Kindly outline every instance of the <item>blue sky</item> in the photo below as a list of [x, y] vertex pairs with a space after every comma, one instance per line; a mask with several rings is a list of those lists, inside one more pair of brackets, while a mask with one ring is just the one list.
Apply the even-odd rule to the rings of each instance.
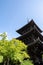
[[19, 36], [18, 32], [17, 34], [16, 31], [16, 30], [20, 28], [26, 24], [27, 23], [29, 22], [26, 20], [30, 20], [33, 19], [39, 27], [43, 30], [43, 0], [0, 0], [0, 33], [7, 32], [10, 40], [11, 38], [15, 37], [14, 38]]

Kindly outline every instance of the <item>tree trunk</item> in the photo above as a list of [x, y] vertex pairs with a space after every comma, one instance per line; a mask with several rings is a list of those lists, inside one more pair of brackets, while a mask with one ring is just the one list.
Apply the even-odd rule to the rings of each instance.
[[4, 62], [4, 65], [6, 65], [6, 59]]
[[11, 65], [9, 63], [9, 58], [7, 58], [7, 65]]

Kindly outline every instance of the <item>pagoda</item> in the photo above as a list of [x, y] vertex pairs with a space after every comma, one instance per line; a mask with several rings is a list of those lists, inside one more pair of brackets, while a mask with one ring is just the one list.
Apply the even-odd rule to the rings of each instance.
[[43, 56], [42, 58], [43, 52], [43, 37], [42, 33], [41, 35], [42, 31], [36, 24], [33, 19], [31, 21], [18, 30], [15, 32], [18, 32], [21, 36], [20, 35], [17, 39], [21, 40], [22, 41], [27, 45], [28, 45], [27, 51], [30, 56], [30, 59], [33, 60], [34, 65], [43, 65]]

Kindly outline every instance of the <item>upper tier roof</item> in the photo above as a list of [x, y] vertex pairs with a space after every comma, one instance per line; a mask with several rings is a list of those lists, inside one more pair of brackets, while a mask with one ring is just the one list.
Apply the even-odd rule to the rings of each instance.
[[33, 26], [35, 25], [41, 34], [42, 31], [36, 24], [32, 19], [28, 24], [24, 25], [23, 27], [16, 31], [17, 32], [22, 35], [30, 30], [31, 27], [35, 27]]
[[35, 37], [39, 37], [41, 40], [42, 42], [43, 40], [43, 35], [41, 35], [41, 34], [36, 27], [33, 27], [32, 29], [21, 36], [16, 39], [22, 40], [28, 38], [26, 37], [30, 38], [28, 37], [31, 36], [32, 33], [34, 37], [35, 34]]

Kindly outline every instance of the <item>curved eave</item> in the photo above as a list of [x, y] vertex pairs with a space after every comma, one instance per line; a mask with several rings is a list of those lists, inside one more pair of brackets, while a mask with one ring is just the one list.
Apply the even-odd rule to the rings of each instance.
[[41, 41], [43, 41], [43, 37], [36, 27], [34, 28], [32, 28], [32, 29], [21, 36], [16, 39], [22, 40], [26, 38], [28, 36], [30, 36], [35, 30], [35, 33], [33, 33], [41, 39]]
[[33, 20], [33, 18], [29, 23], [23, 26], [23, 27], [16, 31], [17, 32], [20, 34], [22, 34], [22, 31], [26, 30], [24, 29], [29, 27], [28, 26], [34, 25], [33, 26], [35, 25], [40, 32], [42, 32], [42, 31], [36, 24]]

